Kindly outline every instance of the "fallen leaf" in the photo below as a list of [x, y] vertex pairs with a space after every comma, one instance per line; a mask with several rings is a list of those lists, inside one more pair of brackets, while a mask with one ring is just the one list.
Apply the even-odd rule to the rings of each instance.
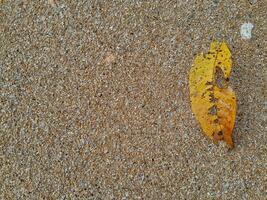
[[232, 89], [228, 84], [232, 66], [231, 53], [225, 42], [219, 43], [221, 42], [213, 41], [208, 52], [209, 53], [199, 55], [195, 58], [194, 63], [190, 71], [189, 79], [190, 91], [190, 97], [192, 110], [196, 117], [204, 133], [217, 144], [222, 139], [231, 148], [235, 147], [232, 138], [232, 132], [234, 127], [236, 112], [236, 96]]

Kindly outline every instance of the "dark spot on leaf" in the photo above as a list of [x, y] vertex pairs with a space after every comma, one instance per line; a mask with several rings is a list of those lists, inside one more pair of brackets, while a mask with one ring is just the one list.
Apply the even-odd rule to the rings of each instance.
[[217, 133], [219, 134], [217, 135], [222, 136], [223, 134], [223, 132], [221, 131]]
[[[219, 100], [216, 98], [215, 97], [213, 93], [209, 95], [210, 97], [210, 102], [215, 103]], [[212, 90], [212, 89], [213, 88], [209, 89]]]
[[216, 67], [215, 78], [215, 84], [220, 88], [226, 88], [227, 84], [227, 81], [224, 77], [223, 71], [220, 69], [222, 68]]
[[214, 104], [212, 107], [208, 109], [208, 114], [213, 115], [217, 115], [217, 108]]
[[207, 81], [205, 85], [212, 85], [212, 82], [208, 81], [208, 83]]
[[223, 138], [223, 133], [224, 132], [220, 131], [219, 132], [213, 135], [215, 141], [222, 140], [223, 140], [224, 136]]

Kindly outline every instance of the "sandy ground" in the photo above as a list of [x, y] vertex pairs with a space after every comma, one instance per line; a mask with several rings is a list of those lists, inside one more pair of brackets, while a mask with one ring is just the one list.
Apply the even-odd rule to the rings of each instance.
[[[230, 0], [144, 1], [135, 0], [115, 1], [56, 1], [2, 0], [0, 6], [0, 83], [1, 87], [0, 142], [0, 199], [115, 199], [241, 199], [264, 200], [267, 196], [267, 144], [266, 65], [266, 36], [267, 2], [263, 0], [246, 0], [234, 1]], [[203, 135], [190, 109], [188, 82], [188, 73], [196, 54], [207, 51], [212, 39], [224, 40], [228, 43], [233, 55], [233, 72], [231, 78], [231, 85], [238, 96], [238, 111], [234, 133], [235, 149], [230, 151], [223, 144], [216, 146]], [[251, 22], [254, 26], [251, 40], [241, 39], [240, 28], [244, 22]]]

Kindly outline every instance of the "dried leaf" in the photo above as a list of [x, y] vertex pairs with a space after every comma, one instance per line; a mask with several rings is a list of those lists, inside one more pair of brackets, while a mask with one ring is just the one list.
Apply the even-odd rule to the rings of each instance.
[[228, 85], [232, 64], [231, 57], [231, 53], [225, 42], [220, 43], [214, 40], [211, 45], [208, 53], [199, 55], [195, 58], [194, 63], [190, 71], [189, 79], [190, 89], [190, 97], [192, 110], [200, 124], [201, 127], [204, 133], [217, 144], [219, 140], [224, 140], [230, 148], [235, 147], [232, 138], [232, 131], [235, 123], [236, 107], [236, 99], [235, 94], [232, 89]]

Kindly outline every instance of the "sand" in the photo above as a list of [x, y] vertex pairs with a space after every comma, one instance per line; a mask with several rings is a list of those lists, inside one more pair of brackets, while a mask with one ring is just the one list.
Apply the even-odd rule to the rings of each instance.
[[[267, 5], [265, 0], [252, 1], [246, 0], [234, 1], [230, 0], [148, 1], [131, 0], [119, 1], [54, 1], [2, 0], [0, 4], [0, 84], [1, 94], [0, 135], [0, 199], [94, 199], [98, 200], [121, 199], [239, 199], [264, 200], [267, 196], [267, 163], [266, 134], [267, 130], [266, 77], [266, 31]], [[233, 69], [230, 83], [238, 97], [238, 110], [234, 134], [235, 148], [229, 151], [224, 144], [215, 145], [203, 135], [192, 113], [190, 106], [188, 82], [188, 74], [196, 54], [207, 51], [212, 39], [227, 42], [232, 52], [233, 60]], [[245, 23], [253, 23], [251, 39], [242, 39], [239, 28]]]

